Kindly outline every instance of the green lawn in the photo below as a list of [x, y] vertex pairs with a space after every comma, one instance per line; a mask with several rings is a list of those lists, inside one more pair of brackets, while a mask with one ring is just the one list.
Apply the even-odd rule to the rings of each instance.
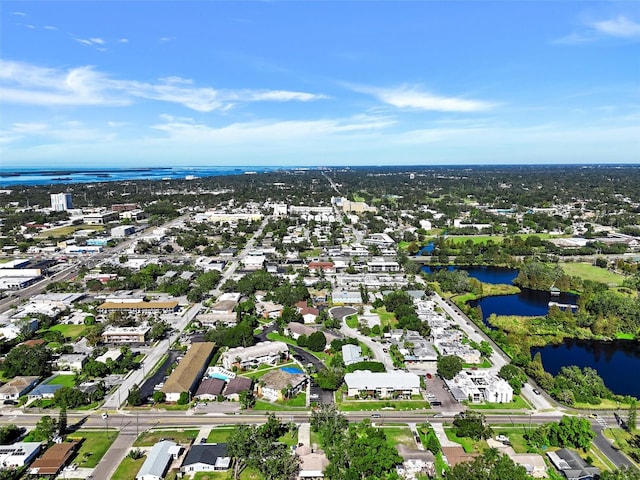
[[61, 227], [42, 232], [35, 238], [61, 237], [64, 237], [70, 235], [75, 232], [79, 230], [89, 230], [100, 231], [104, 230], [105, 226], [94, 225], [82, 224], [80, 225], [76, 225]]
[[392, 448], [399, 444], [405, 445], [411, 447], [416, 447], [415, 441], [413, 435], [411, 431], [408, 427], [382, 427], [383, 430], [387, 438], [387, 442]]
[[73, 340], [83, 336], [86, 329], [86, 326], [83, 324], [78, 325], [72, 324], [57, 324], [49, 329], [53, 331], [58, 331], [66, 338]]
[[134, 480], [137, 474], [140, 469], [146, 458], [145, 457], [135, 460], [128, 457], [125, 457], [116, 470], [112, 476], [110, 480]]
[[608, 428], [603, 431], [603, 434], [613, 442], [614, 446], [618, 448], [628, 455], [637, 462], [640, 462], [640, 455], [638, 452], [638, 438], [640, 438], [640, 433], [637, 432], [633, 434], [618, 428]]
[[355, 315], [350, 315], [346, 317], [345, 321], [348, 327], [353, 329], [357, 329], [359, 325], [359, 321], [357, 315], [353, 314]]
[[525, 400], [519, 395], [514, 395], [513, 401], [508, 403], [496, 403], [474, 404], [468, 404], [469, 408], [474, 409], [488, 409], [492, 410], [509, 409], [526, 409], [530, 407]]
[[607, 284], [610, 286], [617, 286], [621, 285], [625, 277], [607, 270], [590, 264], [582, 263], [564, 263], [561, 265], [566, 275], [579, 277], [583, 279]]
[[134, 443], [134, 446], [138, 447], [147, 446], [151, 446], [163, 439], [175, 441], [177, 443], [188, 443], [197, 437], [199, 430], [155, 430], [142, 433]]
[[47, 383], [50, 384], [57, 385], [61, 385], [69, 387], [73, 387], [75, 386], [74, 381], [75, 375], [57, 375]]
[[[396, 401], [392, 400], [388, 401], [372, 400], [354, 401], [350, 401], [339, 401], [338, 405], [340, 410], [345, 411], [378, 411], [384, 408], [393, 407], [390, 411], [405, 410], [426, 409], [430, 409], [430, 403], [422, 400], [400, 400]], [[381, 418], [384, 419], [385, 414], [382, 411]]]
[[88, 431], [80, 430], [68, 436], [68, 439], [84, 439], [79, 450], [75, 460], [79, 467], [86, 468], [94, 468], [99, 462], [115, 440], [118, 434], [117, 431]]
[[225, 443], [230, 433], [233, 431], [234, 427], [216, 427], [211, 430], [209, 435], [207, 438], [207, 443]]
[[457, 437], [455, 432], [455, 428], [448, 428], [446, 427], [444, 428], [447, 438], [452, 441], [460, 444], [464, 449], [466, 453], [481, 452], [488, 448], [488, 443], [484, 440], [475, 440], [471, 438], [467, 437]]
[[370, 312], [378, 314], [381, 323], [381, 327], [388, 325], [393, 327], [397, 323], [397, 319], [395, 318], [395, 314], [392, 312], [387, 312], [385, 307], [381, 307]]
[[[231, 470], [227, 472], [200, 472], [195, 474], [192, 480], [230, 480], [232, 477], [232, 472]], [[256, 471], [250, 468], [246, 468], [239, 476], [240, 480], [261, 480], [262, 478]]]

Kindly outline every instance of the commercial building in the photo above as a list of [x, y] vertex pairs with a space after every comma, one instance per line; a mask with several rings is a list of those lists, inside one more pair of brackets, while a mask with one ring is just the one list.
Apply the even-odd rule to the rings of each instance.
[[174, 313], [179, 309], [179, 305], [177, 301], [167, 301], [147, 302], [143, 301], [127, 302], [120, 302], [108, 301], [97, 307], [98, 313], [104, 314], [114, 312], [120, 312], [138, 314], [169, 313]]
[[347, 394], [350, 397], [361, 396], [359, 397], [391, 398], [402, 396], [420, 395], [420, 382], [419, 377], [415, 374], [401, 371], [383, 372], [357, 371], [357, 372], [345, 374], [344, 379], [348, 389]]
[[3, 445], [0, 451], [0, 465], [4, 468], [20, 468], [28, 464], [37, 456], [41, 449], [41, 442], [17, 442], [10, 445]]
[[112, 228], [110, 232], [111, 236], [115, 238], [123, 238], [132, 235], [136, 230], [135, 226], [129, 225], [123, 225]]
[[215, 343], [211, 342], [198, 342], [192, 344], [184, 357], [178, 364], [166, 381], [162, 389], [166, 396], [166, 400], [171, 402], [179, 400], [181, 392], [187, 392], [190, 396], [195, 392], [201, 378], [206, 370], [214, 352]]
[[102, 341], [105, 343], [126, 344], [141, 343], [145, 343], [147, 340], [150, 327], [148, 326], [126, 327], [120, 327], [108, 326], [102, 334]]
[[69, 193], [60, 193], [56, 194], [50, 194], [51, 202], [51, 206], [52, 210], [57, 211], [65, 211], [73, 209], [72, 199], [72, 195]]
[[101, 212], [96, 212], [87, 214], [83, 216], [83, 223], [90, 225], [104, 225], [111, 221], [119, 220], [119, 216], [118, 212], [108, 211], [103, 211]]

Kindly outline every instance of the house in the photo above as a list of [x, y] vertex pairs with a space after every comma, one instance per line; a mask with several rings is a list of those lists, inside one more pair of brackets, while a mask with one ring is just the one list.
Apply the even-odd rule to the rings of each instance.
[[263, 255], [247, 255], [246, 257], [242, 258], [241, 262], [245, 270], [258, 270], [263, 269], [267, 258]]
[[287, 397], [293, 397], [303, 390], [306, 385], [307, 378], [305, 374], [301, 373], [294, 373], [281, 369], [275, 369], [269, 371], [261, 377], [258, 386], [258, 395], [270, 401], [283, 400], [285, 396], [282, 391], [286, 391]]
[[19, 397], [25, 394], [35, 386], [39, 380], [39, 376], [16, 376], [8, 382], [0, 387], [0, 400], [18, 400]]
[[227, 454], [227, 445], [222, 443], [206, 443], [204, 444], [193, 445], [187, 454], [180, 469], [184, 473], [193, 474], [198, 472], [215, 471], [224, 471], [229, 469], [231, 465], [231, 459]]
[[171, 402], [179, 400], [181, 392], [194, 393], [199, 381], [209, 364], [214, 352], [215, 343], [211, 342], [198, 342], [192, 344], [184, 357], [178, 364], [164, 384], [162, 390], [166, 396], [166, 400]]
[[335, 334], [333, 334], [326, 330], [322, 330], [322, 327], [318, 325], [311, 326], [295, 322], [290, 322], [284, 331], [285, 335], [286, 335], [296, 340], [302, 335], [308, 336], [318, 331], [322, 331], [325, 337], [327, 344], [330, 344], [334, 340], [338, 338]]
[[103, 354], [95, 358], [95, 361], [106, 364], [109, 361], [116, 362], [122, 358], [122, 352], [118, 349], [110, 349]]
[[400, 266], [398, 262], [394, 261], [388, 261], [381, 258], [376, 258], [368, 261], [367, 264], [367, 270], [370, 272], [396, 272], [400, 271]]
[[334, 289], [332, 293], [332, 302], [335, 304], [362, 304], [362, 297], [360, 291], [353, 291]]
[[224, 368], [231, 370], [235, 366], [245, 369], [249, 367], [254, 367], [263, 364], [270, 364], [274, 365], [282, 359], [288, 358], [288, 345], [280, 341], [264, 341], [250, 347], [238, 347], [232, 348], [223, 353], [221, 357]]
[[427, 450], [416, 450], [408, 447], [402, 444], [397, 444], [396, 448], [403, 460], [402, 465], [397, 466], [396, 469], [400, 477], [409, 480], [415, 480], [418, 475], [425, 475], [430, 478], [435, 478], [435, 457], [433, 453]]
[[63, 443], [55, 443], [45, 451], [41, 457], [32, 463], [28, 471], [29, 475], [46, 476], [52, 477], [57, 475], [70, 461], [79, 445], [79, 442], [65, 442]]
[[253, 383], [252, 379], [245, 377], [238, 376], [230, 380], [229, 380], [223, 392], [223, 394], [227, 400], [235, 401], [239, 401], [241, 392], [251, 391], [253, 387]]
[[63, 384], [58, 384], [42, 383], [31, 390], [28, 394], [28, 400], [53, 399], [56, 391], [63, 387]]
[[472, 461], [477, 455], [477, 454], [466, 453], [462, 446], [443, 446], [441, 449], [445, 462], [452, 468], [458, 464]]
[[0, 451], [0, 465], [4, 468], [20, 468], [30, 463], [37, 456], [41, 449], [41, 442], [17, 442], [10, 445], [3, 445]]
[[239, 304], [237, 300], [220, 300], [209, 308], [208, 313], [199, 315], [198, 314], [197, 319], [203, 326], [212, 327], [220, 323], [227, 325], [234, 324], [237, 322], [237, 317], [234, 311], [235, 307]]
[[590, 465], [584, 460], [580, 456], [576, 451], [564, 448], [553, 452], [547, 452], [547, 456], [557, 470], [559, 470], [567, 480], [597, 480], [600, 475], [600, 470]]
[[516, 463], [524, 467], [528, 474], [535, 478], [544, 478], [548, 477], [547, 470], [547, 466], [542, 455], [531, 453], [515, 453], [514, 449], [509, 444], [505, 444], [504, 441], [498, 441], [496, 436], [496, 439], [487, 439], [487, 443], [490, 448], [495, 448], [502, 454], [506, 455]]
[[345, 366], [352, 365], [350, 364], [358, 363], [364, 360], [361, 351], [361, 347], [357, 345], [347, 344], [342, 346], [341, 350], [342, 350], [343, 361]]
[[372, 372], [365, 370], [345, 374], [344, 379], [348, 389], [347, 394], [349, 397], [360, 396], [373, 396], [377, 398], [396, 398], [400, 396], [411, 396], [420, 394], [420, 381], [418, 375], [402, 371], [384, 372]]
[[323, 451], [315, 451], [307, 445], [299, 445], [295, 451], [296, 455], [299, 457], [300, 461], [297, 479], [302, 480], [320, 480], [324, 479], [324, 474], [323, 472], [329, 464], [329, 461]]
[[138, 480], [162, 480], [164, 477], [172, 460], [178, 457], [181, 450], [179, 445], [171, 441], [165, 440], [156, 443], [148, 454], [146, 459], [135, 478]]
[[204, 378], [200, 384], [194, 396], [197, 400], [216, 400], [219, 394], [221, 395], [227, 383], [223, 380], [218, 378]]
[[319, 274], [322, 272], [326, 274], [330, 274], [336, 272], [334, 263], [327, 261], [313, 261], [308, 263], [308, 267], [309, 271], [313, 273]]
[[319, 314], [319, 310], [316, 308], [307, 306], [298, 309], [299, 312], [303, 319], [305, 324], [310, 324], [315, 323], [317, 318]]
[[67, 370], [77, 372], [81, 371], [88, 358], [86, 354], [63, 354], [56, 360], [56, 365], [58, 370]]

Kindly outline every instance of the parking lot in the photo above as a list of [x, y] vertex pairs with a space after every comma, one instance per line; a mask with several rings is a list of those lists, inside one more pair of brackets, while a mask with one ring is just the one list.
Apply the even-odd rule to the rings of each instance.
[[465, 407], [453, 399], [453, 398], [446, 389], [444, 382], [441, 378], [433, 374], [431, 379], [425, 378], [426, 392], [426, 397], [430, 402], [434, 397], [436, 401], [441, 402], [441, 405], [433, 407], [434, 409], [448, 411], [462, 411]]

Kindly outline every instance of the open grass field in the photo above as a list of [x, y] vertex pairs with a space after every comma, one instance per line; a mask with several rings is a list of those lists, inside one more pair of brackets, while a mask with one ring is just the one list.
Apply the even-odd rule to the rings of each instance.
[[230, 433], [233, 431], [234, 427], [216, 427], [212, 428], [207, 438], [207, 443], [225, 443]]
[[448, 428], [446, 427], [444, 428], [447, 438], [452, 441], [458, 443], [462, 446], [466, 453], [479, 453], [483, 451], [488, 448], [488, 443], [484, 440], [475, 440], [471, 438], [467, 437], [457, 437], [455, 433], [455, 428]]
[[474, 404], [468, 404], [469, 408], [474, 409], [488, 410], [515, 409], [527, 409], [531, 407], [528, 404], [522, 397], [518, 395], [514, 395], [514, 401], [507, 403], [496, 403]]
[[77, 463], [80, 468], [95, 468], [117, 437], [117, 431], [89, 431], [79, 430], [67, 438], [75, 440], [84, 439], [84, 440], [79, 450], [74, 463]]
[[563, 263], [562, 268], [567, 275], [579, 277], [585, 280], [589, 280], [607, 284], [610, 286], [617, 286], [621, 285], [625, 277], [602, 268], [586, 263], [571, 263]]
[[412, 448], [416, 447], [412, 432], [408, 427], [384, 427], [382, 428], [387, 438], [387, 442], [389, 446], [394, 447], [399, 444], [405, 445]]
[[134, 447], [151, 446], [163, 439], [170, 440], [179, 443], [188, 443], [197, 437], [199, 430], [188, 429], [186, 430], [183, 429], [179, 430], [155, 430], [142, 433], [134, 443]]
[[47, 383], [49, 384], [58, 385], [62, 385], [68, 387], [75, 387], [74, 380], [75, 375], [56, 375], [52, 380]]
[[64, 337], [68, 339], [75, 340], [80, 337], [84, 335], [86, 328], [84, 324], [79, 325], [71, 324], [59, 324], [50, 328], [50, 330], [55, 331], [59, 331]]
[[348, 327], [353, 329], [357, 329], [359, 324], [359, 323], [357, 315], [350, 315], [346, 317], [345, 321]]
[[[194, 480], [228, 480], [232, 479], [232, 475], [231, 471], [227, 472], [201, 472], [197, 473], [192, 477], [183, 477], [186, 478], [191, 478]], [[250, 468], [246, 468], [240, 475], [239, 478], [241, 480], [260, 480], [263, 478], [254, 470]]]
[[110, 480], [135, 480], [136, 475], [140, 469], [146, 458], [144, 457], [140, 459], [134, 460], [128, 457], [125, 457], [116, 470], [112, 476]]
[[64, 237], [70, 235], [79, 230], [89, 230], [100, 231], [104, 230], [104, 226], [97, 225], [93, 225], [81, 224], [82, 225], [77, 225], [61, 227], [41, 232], [36, 238], [60, 237]]

